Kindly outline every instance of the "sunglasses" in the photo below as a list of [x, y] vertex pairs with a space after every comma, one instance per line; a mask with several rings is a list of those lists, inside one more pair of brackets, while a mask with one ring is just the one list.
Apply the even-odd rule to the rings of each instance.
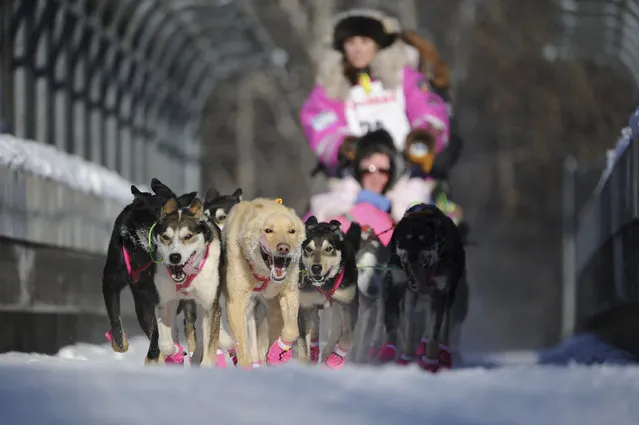
[[390, 175], [390, 169], [380, 168], [372, 164], [365, 168], [360, 169], [360, 173], [363, 175], [370, 174], [379, 173], [388, 176]]

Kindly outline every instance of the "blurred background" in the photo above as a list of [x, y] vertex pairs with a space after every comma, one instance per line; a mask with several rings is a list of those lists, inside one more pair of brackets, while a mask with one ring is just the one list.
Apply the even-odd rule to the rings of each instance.
[[[586, 226], [577, 220], [583, 205], [611, 205], [604, 185], [602, 202], [594, 190], [610, 160], [607, 150], [613, 149], [637, 102], [639, 71], [639, 1], [516, 0], [403, 0], [387, 1], [313, 0], [2, 0], [0, 10], [0, 142], [0, 349], [52, 352], [74, 340], [101, 341], [107, 325], [99, 283], [114, 217], [130, 199], [129, 182], [146, 185], [156, 176], [178, 192], [214, 188], [228, 193], [241, 186], [246, 196], [279, 196], [303, 215], [311, 195], [326, 188], [324, 179], [309, 177], [315, 161], [301, 131], [297, 113], [314, 82], [319, 42], [332, 15], [354, 6], [381, 7], [399, 18], [403, 26], [431, 38], [453, 71], [455, 102], [465, 149], [451, 176], [456, 200], [464, 207], [476, 245], [468, 248], [471, 303], [462, 338], [464, 348], [475, 351], [534, 349], [555, 344], [583, 319], [636, 295], [636, 283], [616, 286], [617, 279], [635, 282], [635, 271], [615, 271], [615, 261], [622, 265], [635, 260], [631, 242], [609, 247], [621, 228], [633, 222], [637, 212], [634, 149], [626, 154], [624, 169], [612, 174], [627, 180], [613, 202], [626, 203], [630, 211], [609, 227], [610, 215], [593, 217]], [[577, 315], [573, 313], [579, 290], [587, 291], [591, 304]], [[134, 315], [127, 293], [123, 295], [125, 315]], [[587, 236], [576, 248], [574, 241], [579, 231]], [[15, 138], [38, 142], [18, 145]], [[133, 333], [139, 327], [134, 323], [124, 328]]]

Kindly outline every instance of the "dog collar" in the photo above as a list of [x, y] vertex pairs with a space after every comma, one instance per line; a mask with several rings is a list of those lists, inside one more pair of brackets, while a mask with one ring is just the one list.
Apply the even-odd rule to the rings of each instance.
[[262, 283], [254, 288], [253, 287], [253, 292], [260, 292], [266, 289], [271, 279], [268, 277], [262, 276], [256, 273], [254, 269], [252, 264], [248, 261], [249, 268], [250, 268], [254, 278], [261, 282]]
[[[176, 284], [176, 292], [180, 292], [184, 293], [185, 290], [188, 289], [195, 278], [202, 270], [207, 260], [209, 255], [210, 245], [208, 245], [203, 259], [198, 267], [196, 268], [194, 273], [188, 274], [186, 279], [184, 282]], [[167, 265], [167, 268], [170, 274], [170, 269]]]
[[345, 268], [343, 266], [340, 271], [336, 277], [332, 288], [328, 291], [324, 291], [319, 287], [316, 288], [330, 301], [332, 301], [332, 297], [333, 295], [340, 286], [343, 280], [345, 272]]
[[146, 264], [137, 269], [133, 269], [132, 267], [130, 255], [128, 251], [124, 245], [122, 247], [123, 256], [127, 271], [133, 282], [133, 283], [137, 283], [140, 277], [140, 274], [150, 267], [152, 265], [152, 261], [150, 261]]

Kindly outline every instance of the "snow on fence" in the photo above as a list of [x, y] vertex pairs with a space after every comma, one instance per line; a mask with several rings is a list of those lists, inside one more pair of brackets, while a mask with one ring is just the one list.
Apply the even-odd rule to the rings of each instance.
[[[0, 236], [98, 253], [105, 253], [114, 220], [122, 208], [132, 200], [130, 189], [132, 183], [113, 171], [77, 156], [58, 150], [54, 146], [34, 141], [20, 139], [10, 135], [0, 135]], [[149, 189], [145, 186], [137, 186], [144, 191]]]

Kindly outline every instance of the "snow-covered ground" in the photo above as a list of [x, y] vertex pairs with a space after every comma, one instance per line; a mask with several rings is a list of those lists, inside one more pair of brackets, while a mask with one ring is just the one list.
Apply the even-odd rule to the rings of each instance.
[[81, 344], [62, 349], [56, 357], [10, 353], [0, 356], [0, 403], [3, 407], [0, 423], [37, 425], [168, 424], [320, 424], [408, 425], [412, 424], [461, 425], [479, 424], [494, 425], [517, 424], [546, 425], [622, 425], [639, 423], [639, 366], [538, 366], [536, 356], [520, 356], [517, 361], [524, 364], [487, 369], [481, 367], [461, 369], [435, 375], [423, 374], [415, 368], [349, 366], [339, 371], [327, 371], [295, 364], [254, 370], [185, 368], [173, 366], [143, 367], [142, 362], [146, 347], [145, 339], [134, 338], [127, 354], [116, 354], [106, 345]]

